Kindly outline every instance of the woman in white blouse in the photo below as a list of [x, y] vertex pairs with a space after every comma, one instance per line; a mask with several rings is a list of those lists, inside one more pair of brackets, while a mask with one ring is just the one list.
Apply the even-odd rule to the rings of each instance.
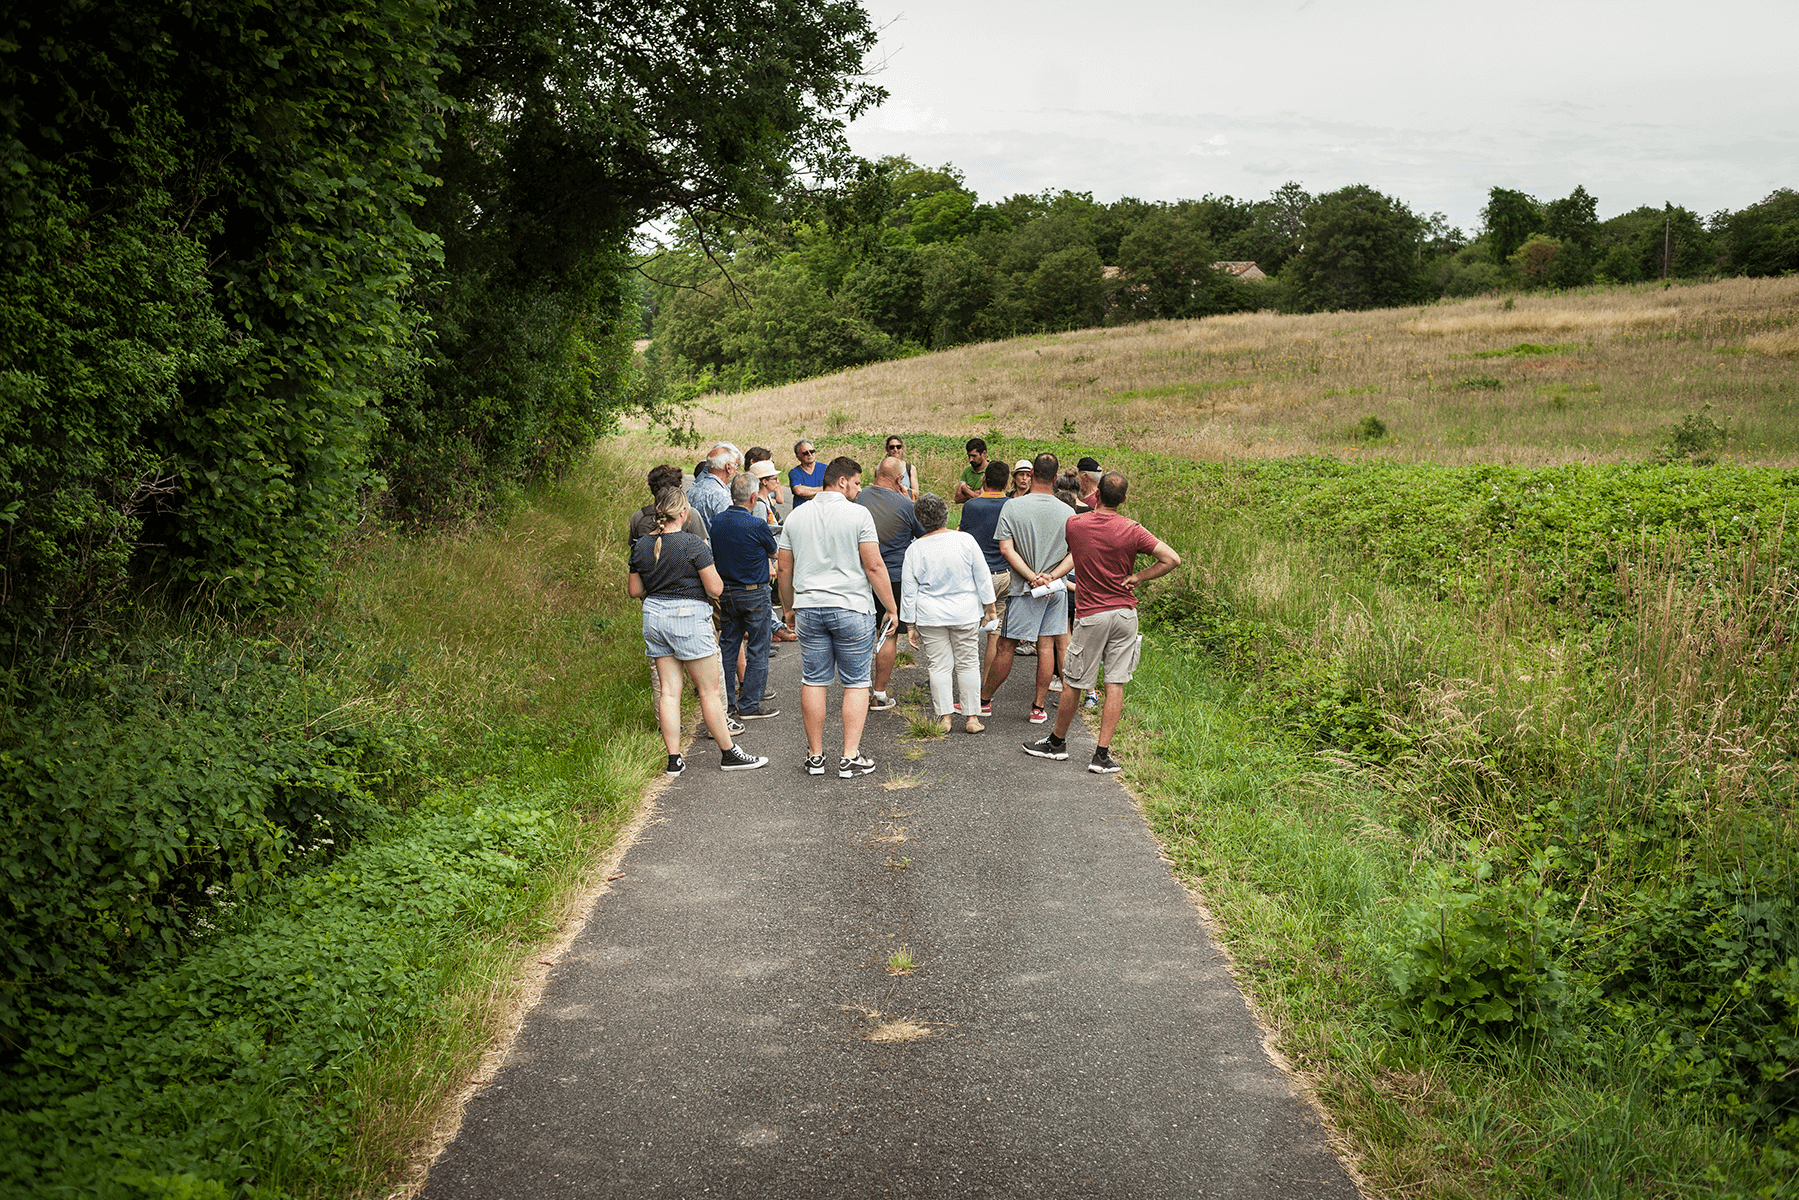
[[932, 492], [918, 499], [913, 515], [926, 533], [909, 546], [902, 565], [901, 619], [911, 623], [919, 634], [930, 683], [933, 716], [944, 731], [950, 730], [958, 696], [961, 711], [967, 715], [966, 733], [979, 733], [985, 728], [980, 718], [980, 625], [994, 618], [995, 604], [992, 576], [979, 545], [971, 535], [947, 529], [948, 503]]

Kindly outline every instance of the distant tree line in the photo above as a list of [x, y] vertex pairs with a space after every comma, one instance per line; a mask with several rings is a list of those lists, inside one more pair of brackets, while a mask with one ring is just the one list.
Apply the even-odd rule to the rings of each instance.
[[[1468, 238], [1441, 214], [1423, 215], [1363, 184], [1315, 196], [1289, 182], [1261, 201], [1209, 195], [1199, 200], [1096, 202], [1089, 193], [1047, 192], [982, 204], [958, 170], [891, 158], [862, 165], [859, 178], [825, 206], [792, 208], [776, 226], [713, 218], [686, 226], [642, 262], [652, 370], [669, 395], [778, 384], [865, 363], [981, 340], [1084, 327], [1262, 309], [1308, 312], [1392, 306], [1507, 289], [1556, 288], [1721, 274], [1772, 274], [1799, 269], [1799, 193], [1783, 188], [1756, 205], [1704, 219], [1681, 207], [1643, 208], [1603, 221], [1585, 188], [1546, 204], [1515, 190], [1492, 188], [1479, 233]], [[1212, 264], [1253, 261], [1267, 279], [1245, 280]]]
[[126, 594], [155, 583], [253, 606], [305, 595], [317, 586], [343, 523], [372, 500], [408, 521], [467, 516], [565, 468], [642, 395], [631, 352], [640, 301], [625, 253], [640, 222], [666, 212], [772, 221], [776, 203], [846, 160], [841, 124], [882, 94], [860, 78], [875, 33], [864, 11], [847, 0], [689, 0], [676, 12], [644, 0], [165, 0], [84, 0], [80, 4], [10, 5], [0, 19], [0, 581], [0, 653], [64, 644]]

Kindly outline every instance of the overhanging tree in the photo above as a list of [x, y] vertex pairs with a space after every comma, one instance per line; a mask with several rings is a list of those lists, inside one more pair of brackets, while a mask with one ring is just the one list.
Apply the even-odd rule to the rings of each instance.
[[[512, 486], [552, 477], [586, 449], [629, 402], [630, 341], [636, 329], [635, 293], [621, 278], [633, 229], [654, 216], [725, 214], [739, 225], [770, 218], [784, 198], [839, 175], [848, 159], [842, 125], [885, 95], [860, 76], [876, 33], [859, 5], [795, 0], [697, 0], [677, 6], [634, 0], [487, 0], [471, 7], [468, 45], [443, 87], [460, 105], [447, 119], [438, 190], [429, 199], [419, 223], [444, 240], [444, 269], [417, 297], [433, 326], [430, 355], [390, 383], [387, 399], [396, 419], [379, 446], [394, 498], [412, 513], [467, 509]], [[695, 225], [703, 251], [722, 250], [705, 243], [705, 222]]]

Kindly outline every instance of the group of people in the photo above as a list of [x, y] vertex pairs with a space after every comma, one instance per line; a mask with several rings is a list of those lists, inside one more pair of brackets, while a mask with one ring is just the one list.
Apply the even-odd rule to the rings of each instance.
[[[840, 778], [852, 778], [876, 767], [860, 748], [868, 713], [896, 707], [891, 681], [901, 635], [909, 629], [929, 678], [932, 718], [947, 732], [961, 713], [966, 733], [980, 733], [1017, 656], [1034, 647], [1038, 665], [1029, 721], [1047, 723], [1049, 692], [1060, 691], [1053, 732], [1022, 747], [1031, 756], [1067, 759], [1066, 735], [1083, 702], [1100, 710], [1099, 742], [1087, 769], [1102, 774], [1121, 769], [1110, 748], [1139, 651], [1137, 586], [1180, 566], [1176, 551], [1121, 514], [1129, 481], [1088, 457], [1066, 474], [1053, 453], [1015, 464], [988, 461], [984, 439], [967, 442], [968, 465], [950, 500], [922, 491], [902, 439], [892, 436], [867, 488], [860, 463], [843, 456], [821, 465], [810, 439], [795, 443], [788, 515], [770, 452], [757, 446], [743, 454], [728, 442], [714, 445], [684, 489], [679, 467], [655, 467], [648, 477], [654, 502], [632, 518], [629, 589], [644, 600], [644, 633], [670, 775], [682, 774], [681, 671], [695, 682], [705, 727], [720, 747], [723, 770], [755, 769], [768, 763], [734, 743], [748, 721], [779, 715], [766, 681], [777, 631], [798, 641], [802, 676], [800, 704], [808, 774], [827, 774], [824, 736], [830, 685], [842, 684]], [[964, 509], [959, 530], [947, 527], [952, 502]]]

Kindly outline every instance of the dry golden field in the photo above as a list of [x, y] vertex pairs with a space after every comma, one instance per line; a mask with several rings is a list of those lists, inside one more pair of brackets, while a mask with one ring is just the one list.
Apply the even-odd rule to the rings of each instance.
[[[1260, 313], [1087, 330], [976, 345], [870, 366], [779, 388], [705, 399], [696, 424], [703, 435], [771, 446], [786, 466], [794, 438], [888, 431], [966, 437], [998, 429], [1005, 438], [1057, 437], [1101, 449], [1115, 445], [1209, 460], [1315, 453], [1382, 456], [1448, 464], [1489, 461], [1535, 464], [1643, 459], [1654, 453], [1670, 426], [1690, 414], [1706, 414], [1726, 430], [1725, 460], [1770, 465], [1799, 466], [1799, 278], [1790, 277], [1448, 302], [1413, 308], [1300, 316]], [[1356, 429], [1370, 416], [1386, 428], [1384, 437], [1361, 436]]]

